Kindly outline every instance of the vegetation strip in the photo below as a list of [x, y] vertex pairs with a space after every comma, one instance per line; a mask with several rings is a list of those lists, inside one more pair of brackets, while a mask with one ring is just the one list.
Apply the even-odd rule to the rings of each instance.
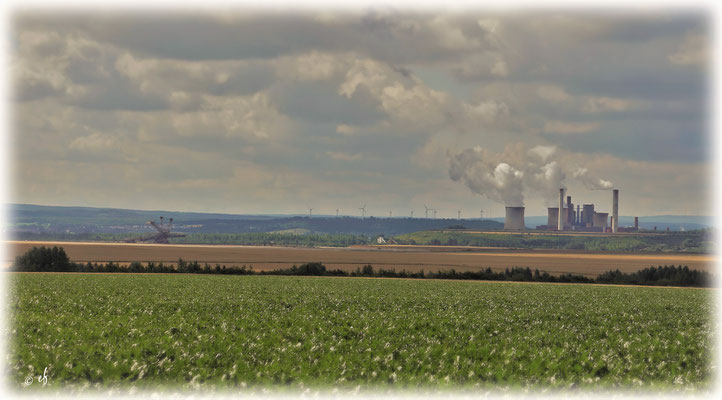
[[[633, 235], [597, 236], [568, 234], [562, 235], [540, 231], [530, 231], [525, 233], [505, 232], [477, 232], [462, 230], [430, 230], [387, 236], [381, 231], [376, 235], [351, 234], [309, 233], [301, 234], [270, 232], [248, 233], [188, 233], [184, 238], [170, 238], [169, 243], [176, 244], [209, 244], [254, 245], [347, 247], [354, 245], [363, 245], [376, 244], [377, 236], [393, 237], [395, 243], [411, 245], [491, 247], [498, 248], [573, 250], [604, 252], [678, 253], [702, 254], [711, 252], [712, 241], [709, 229], [667, 233], [640, 233]], [[139, 237], [137, 233], [62, 233], [40, 232], [13, 232], [15, 240], [46, 241], [94, 241], [117, 242]]]
[[374, 269], [372, 265], [367, 265], [350, 272], [338, 269], [329, 270], [321, 262], [307, 263], [289, 268], [266, 271], [254, 271], [252, 267], [228, 268], [217, 263], [213, 268], [207, 262], [202, 266], [197, 261], [189, 262], [179, 259], [177, 266], [151, 262], [144, 264], [135, 261], [126, 268], [114, 262], [102, 264], [88, 262], [84, 264], [71, 262], [62, 247], [47, 248], [43, 246], [33, 248], [17, 258], [13, 266], [13, 271], [28, 272], [100, 272], [165, 273], [222, 274], [231, 275], [285, 275], [308, 276], [392, 277], [399, 278], [472, 280], [538, 282], [612, 284], [658, 286], [709, 287], [713, 284], [710, 274], [702, 271], [692, 270], [685, 266], [666, 266], [652, 267], [631, 273], [624, 273], [618, 270], [608, 271], [592, 278], [577, 274], [563, 274], [556, 276], [547, 273], [520, 267], [507, 268], [504, 272], [495, 272], [488, 268], [484, 270], [458, 272], [454, 269], [438, 271], [424, 272], [397, 271], [392, 269]]

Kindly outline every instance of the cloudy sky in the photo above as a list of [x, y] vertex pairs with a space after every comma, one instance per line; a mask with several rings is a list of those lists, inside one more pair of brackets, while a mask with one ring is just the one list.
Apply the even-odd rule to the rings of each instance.
[[594, 202], [604, 212], [611, 208], [610, 190], [592, 190], [612, 186], [620, 189], [621, 215], [705, 214], [709, 182], [707, 72], [709, 24], [704, 13], [659, 13], [541, 12], [495, 13], [470, 10], [460, 13], [423, 13], [410, 10], [343, 12], [320, 9], [316, 12], [120, 13], [61, 13], [23, 12], [12, 15], [10, 38], [13, 191], [10, 200], [21, 203], [240, 213], [304, 213], [312, 206], [315, 214], [357, 214], [364, 203], [370, 215], [423, 215], [424, 204], [439, 210], [438, 217], [467, 216], [502, 216], [504, 203], [523, 201], [529, 215], [543, 215], [558, 181], [568, 188], [576, 203]]

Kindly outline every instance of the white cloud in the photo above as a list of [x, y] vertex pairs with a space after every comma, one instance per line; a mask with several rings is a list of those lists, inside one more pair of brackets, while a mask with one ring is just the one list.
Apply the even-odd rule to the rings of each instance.
[[336, 132], [347, 136], [353, 135], [356, 131], [356, 128], [352, 126], [344, 124], [338, 124], [336, 128]]
[[685, 37], [683, 42], [679, 45], [676, 51], [668, 56], [669, 61], [673, 64], [686, 65], [700, 65], [706, 63], [708, 56], [708, 46], [706, 38], [700, 34], [688, 33]]
[[541, 99], [557, 102], [568, 101], [572, 97], [564, 89], [558, 86], [545, 84], [537, 87], [537, 94]]
[[546, 162], [548, 158], [552, 156], [556, 151], [556, 146], [551, 146], [537, 145], [529, 150], [528, 153], [531, 155], [537, 156], [542, 162]]
[[358, 160], [362, 157], [359, 153], [353, 154], [342, 152], [329, 151], [325, 153], [325, 154], [331, 158], [331, 159], [343, 161], [353, 161]]
[[548, 133], [561, 134], [565, 135], [568, 134], [582, 134], [590, 132], [599, 129], [599, 123], [582, 123], [559, 121], [547, 121], [544, 126], [543, 130]]
[[117, 141], [116, 137], [108, 135], [103, 135], [97, 132], [89, 135], [75, 138], [70, 144], [69, 147], [73, 149], [89, 151], [107, 150], [113, 148]]
[[608, 97], [589, 97], [586, 101], [582, 109], [585, 112], [592, 113], [610, 111], [617, 112], [628, 111], [638, 106], [638, 103], [632, 100]]
[[464, 109], [468, 116], [473, 118], [478, 117], [483, 121], [491, 123], [501, 117], [509, 115], [509, 107], [503, 102], [488, 100], [487, 101], [483, 101], [476, 105], [463, 104]]

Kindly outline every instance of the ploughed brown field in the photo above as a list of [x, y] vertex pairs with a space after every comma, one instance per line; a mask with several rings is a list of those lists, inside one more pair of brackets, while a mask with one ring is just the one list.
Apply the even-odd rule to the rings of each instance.
[[8, 242], [5, 265], [10, 265], [16, 256], [22, 254], [34, 246], [62, 246], [73, 262], [106, 262], [110, 261], [126, 264], [134, 261], [145, 262], [151, 261], [174, 265], [180, 258], [189, 261], [230, 266], [252, 266], [256, 270], [268, 270], [288, 267], [309, 262], [322, 262], [330, 269], [354, 270], [368, 264], [378, 268], [413, 271], [429, 271], [453, 269], [458, 271], [477, 270], [489, 267], [497, 271], [516, 266], [537, 269], [553, 274], [571, 273], [595, 276], [608, 270], [618, 269], [624, 272], [633, 272], [650, 266], [671, 265], [685, 265], [692, 269], [711, 271], [716, 259], [711, 255], [666, 254], [608, 254], [545, 250], [516, 250], [467, 247], [421, 246], [358, 246], [346, 248], [306, 248], [262, 246], [194, 245], [63, 242], [34, 242], [14, 241]]

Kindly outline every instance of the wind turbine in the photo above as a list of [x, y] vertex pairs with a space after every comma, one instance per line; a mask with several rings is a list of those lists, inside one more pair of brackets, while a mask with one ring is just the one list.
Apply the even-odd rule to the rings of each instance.
[[337, 218], [339, 214], [339, 210], [337, 207], [336, 212], [336, 216]]
[[435, 208], [433, 211], [433, 218], [436, 219], [437, 210]]
[[389, 218], [393, 217], [392, 216], [392, 212], [390, 209], [389, 214]]
[[363, 219], [365, 216], [366, 209], [366, 205], [364, 203], [364, 206], [360, 207], [359, 210], [361, 210], [362, 214], [361, 215]]
[[428, 214], [429, 210], [432, 210], [429, 208], [425, 205], [424, 204], [425, 210], [425, 218], [428, 219]]
[[309, 212], [309, 217], [312, 217], [312, 212], [313, 208], [308, 208]]
[[459, 219], [461, 219], [460, 217], [461, 213], [461, 209], [457, 211], [457, 219], [461, 220]]
[[483, 219], [483, 210], [484, 209], [480, 210], [480, 219]]
[[411, 216], [411, 218], [413, 218], [414, 211], [412, 209], [410, 214]]

